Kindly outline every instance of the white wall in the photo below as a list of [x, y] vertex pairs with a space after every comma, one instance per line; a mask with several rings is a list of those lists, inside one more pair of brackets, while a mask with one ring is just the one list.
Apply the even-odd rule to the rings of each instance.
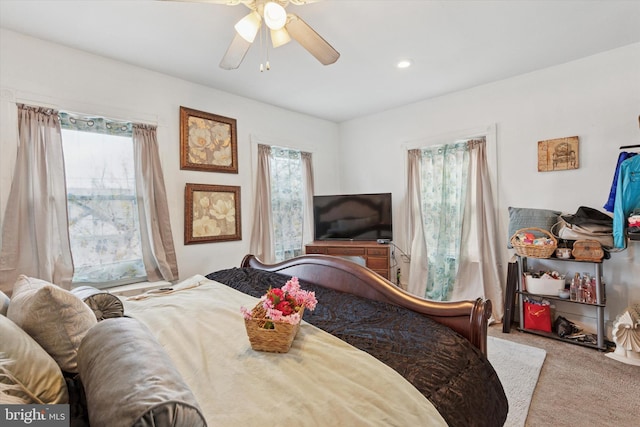
[[[407, 253], [409, 248], [403, 235], [404, 217], [403, 205], [406, 185], [406, 149], [421, 146], [420, 141], [441, 141], [448, 136], [459, 136], [467, 130], [483, 129], [495, 123], [497, 131], [497, 191], [500, 237], [505, 243], [501, 257], [506, 278], [506, 263], [512, 252], [506, 249], [509, 206], [555, 209], [572, 213], [581, 205], [602, 208], [608, 197], [620, 145], [640, 144], [640, 43], [595, 56], [430, 100], [417, 103], [340, 124], [342, 189], [348, 192], [375, 191], [392, 191], [394, 199], [394, 237], [398, 245]], [[631, 243], [628, 250], [614, 255], [604, 265], [604, 274], [607, 285], [607, 317], [612, 319], [630, 304], [640, 302], [640, 243]], [[579, 135], [579, 169], [569, 171], [537, 172], [537, 142], [542, 140]], [[366, 157], [366, 161], [354, 162], [347, 160]]]
[[[339, 191], [339, 175], [335, 169], [339, 126], [331, 122], [296, 113], [115, 61], [0, 29], [0, 149], [0, 213], [4, 214], [14, 166], [17, 140], [15, 102], [54, 106], [72, 111], [158, 124], [158, 139], [171, 213], [171, 220], [181, 279], [196, 274], [205, 274], [223, 268], [238, 266], [243, 256], [248, 253], [253, 213], [256, 145], [250, 141], [255, 138], [312, 152], [314, 160], [316, 191], [330, 193]], [[237, 119], [239, 174], [184, 171], [179, 168], [179, 106], [184, 106]], [[184, 189], [187, 182], [194, 183], [241, 186], [242, 241], [184, 245]]]

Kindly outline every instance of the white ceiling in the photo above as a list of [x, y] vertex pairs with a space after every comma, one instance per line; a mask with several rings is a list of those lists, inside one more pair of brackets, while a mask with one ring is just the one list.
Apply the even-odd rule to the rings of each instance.
[[[339, 122], [570, 61], [640, 41], [640, 1], [594, 0], [481, 1], [325, 0], [300, 6], [289, 4], [287, 10], [300, 16], [341, 53], [336, 64], [324, 66], [294, 41], [270, 52], [271, 71], [259, 73], [260, 50], [258, 38], [238, 70], [221, 70], [218, 65], [234, 34], [232, 25], [249, 11], [245, 6], [150, 0], [70, 0], [0, 0], [0, 26], [9, 29], [285, 108], [333, 121]], [[405, 70], [394, 69], [395, 61], [404, 57], [412, 58], [414, 66]]]

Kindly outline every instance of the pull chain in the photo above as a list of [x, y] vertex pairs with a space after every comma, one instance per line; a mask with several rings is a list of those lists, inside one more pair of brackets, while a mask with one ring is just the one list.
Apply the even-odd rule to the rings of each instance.
[[[260, 32], [260, 51], [261, 53], [260, 72], [264, 72], [266, 68], [268, 72], [270, 69], [269, 54], [269, 36], [267, 32], [267, 27], [266, 25], [261, 28], [263, 31]], [[266, 58], [264, 65], [262, 59]]]

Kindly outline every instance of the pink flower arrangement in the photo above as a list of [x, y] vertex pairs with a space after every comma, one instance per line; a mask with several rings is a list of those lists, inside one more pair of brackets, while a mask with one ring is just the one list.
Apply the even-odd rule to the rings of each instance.
[[[264, 318], [274, 321], [295, 324], [299, 323], [301, 319], [301, 312], [303, 308], [313, 311], [318, 303], [314, 292], [302, 290], [297, 277], [293, 277], [280, 288], [269, 288], [266, 294], [261, 297], [260, 301], [252, 311], [242, 306], [240, 310], [245, 319], [250, 319], [256, 316], [257, 312], [264, 312]], [[273, 328], [273, 322], [266, 322], [264, 328], [269, 329]]]

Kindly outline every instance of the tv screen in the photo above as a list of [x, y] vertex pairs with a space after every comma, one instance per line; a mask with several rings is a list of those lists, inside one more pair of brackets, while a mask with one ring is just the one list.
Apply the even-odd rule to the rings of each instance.
[[372, 194], [330, 195], [314, 196], [313, 202], [314, 208], [314, 222], [315, 240], [350, 240], [375, 241], [379, 239], [387, 239], [392, 240], [392, 200], [391, 193]]

